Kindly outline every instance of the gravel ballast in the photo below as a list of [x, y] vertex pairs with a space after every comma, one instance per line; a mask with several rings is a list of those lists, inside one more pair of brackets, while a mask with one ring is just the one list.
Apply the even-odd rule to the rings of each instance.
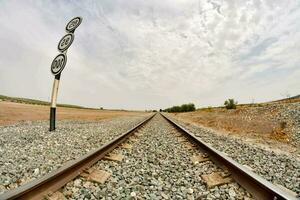
[[275, 117], [279, 120], [282, 121], [287, 122], [288, 126], [289, 130], [290, 128], [291, 138], [291, 143], [297, 147], [297, 152], [299, 157], [300, 153], [300, 102], [296, 102], [298, 103], [292, 103], [285, 105], [281, 105], [282, 109], [282, 111], [278, 113]]
[[132, 149], [117, 148], [111, 153], [121, 153], [126, 157], [119, 163], [113, 161], [101, 160], [92, 167], [109, 172], [113, 175], [103, 184], [88, 181], [82, 177], [78, 177], [66, 185], [61, 191], [68, 199], [166, 199], [187, 199], [191, 200], [196, 199], [251, 199], [251, 196], [235, 182], [218, 186], [208, 189], [205, 184], [200, 175], [223, 171], [210, 161], [202, 162], [204, 163], [193, 164], [190, 159], [194, 155], [198, 155], [202, 153], [197, 149], [192, 149], [188, 150], [179, 139], [174, 134], [179, 132], [158, 114], [138, 132], [138, 141], [134, 141], [130, 139], [126, 142], [132, 144]]
[[278, 184], [283, 186], [295, 192], [299, 197], [300, 191], [300, 161], [298, 156], [294, 155], [279, 154], [275, 152], [267, 150], [245, 143], [239, 139], [231, 138], [232, 137], [221, 136], [213, 131], [188, 123], [183, 122], [169, 116], [171, 118], [175, 121], [189, 130], [204, 141], [211, 144], [215, 148], [226, 153], [230, 157], [241, 164], [246, 165], [253, 169], [255, 173], [259, 174], [261, 176], [274, 184]]
[[99, 147], [119, 135], [132, 128], [148, 116], [123, 117], [103, 120], [96, 122], [58, 121], [56, 132], [48, 132], [49, 126], [47, 121], [35, 122], [28, 122], [10, 126], [0, 126], [0, 194], [32, 180], [40, 177], [58, 168], [70, 160], [76, 159], [91, 150]]

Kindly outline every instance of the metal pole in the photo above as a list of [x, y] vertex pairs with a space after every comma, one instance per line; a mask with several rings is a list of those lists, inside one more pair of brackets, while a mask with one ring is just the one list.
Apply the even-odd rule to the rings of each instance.
[[68, 49], [71, 45], [73, 43], [74, 37], [74, 32], [76, 28], [80, 25], [82, 21], [82, 17], [75, 17], [68, 23], [65, 29], [67, 33], [67, 34], [62, 37], [58, 44], [58, 49], [61, 53], [56, 56], [52, 62], [51, 67], [51, 71], [53, 75], [55, 75], [54, 83], [53, 84], [51, 100], [50, 111], [50, 126], [49, 131], [54, 131], [55, 129], [56, 117], [56, 105], [58, 90], [61, 73], [65, 66], [67, 61], [67, 56], [66, 54]]
[[56, 105], [58, 89], [59, 86], [60, 76], [62, 74], [58, 73], [60, 74], [56, 75], [53, 83], [52, 94], [51, 100], [50, 113], [50, 127], [49, 131], [54, 131], [55, 129], [56, 113]]

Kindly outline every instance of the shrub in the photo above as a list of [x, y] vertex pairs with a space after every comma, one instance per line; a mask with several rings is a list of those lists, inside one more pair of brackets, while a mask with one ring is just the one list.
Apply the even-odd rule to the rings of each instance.
[[213, 110], [214, 109], [210, 106], [208, 106], [207, 109], [208, 112], [212, 112]]
[[227, 110], [228, 109], [236, 109], [236, 104], [237, 106], [238, 102], [235, 102], [234, 99], [229, 99], [225, 101], [224, 104]]
[[196, 109], [194, 104], [192, 103], [188, 103], [190, 104], [184, 104], [180, 106], [174, 106], [170, 108], [165, 109], [164, 111], [167, 112], [186, 112], [195, 111]]

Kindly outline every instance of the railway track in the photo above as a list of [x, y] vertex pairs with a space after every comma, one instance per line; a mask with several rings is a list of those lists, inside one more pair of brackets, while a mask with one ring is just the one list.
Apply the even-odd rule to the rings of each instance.
[[[258, 199], [297, 199], [288, 193], [278, 188], [228, 157], [196, 137], [183, 127], [179, 125], [165, 115], [152, 115], [130, 130], [110, 142], [80, 158], [68, 163], [61, 168], [41, 178], [0, 195], [0, 199], [53, 199], [58, 198], [62, 199], [70, 197], [75, 193], [82, 193], [82, 191], [93, 190], [84, 194], [93, 200], [103, 196], [113, 199], [118, 196], [136, 199], [144, 194], [141, 198], [149, 199], [164, 198], [193, 199], [196, 193], [201, 193], [200, 198], [209, 197], [209, 193], [213, 193], [212, 197], [221, 198], [231, 195], [237, 198], [241, 196]], [[214, 186], [219, 186], [220, 190], [216, 191]], [[160, 196], [152, 196], [156, 193]]]

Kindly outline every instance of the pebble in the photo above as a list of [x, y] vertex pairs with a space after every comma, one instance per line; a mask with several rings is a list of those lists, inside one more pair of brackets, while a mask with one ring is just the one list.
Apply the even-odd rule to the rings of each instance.
[[39, 175], [40, 171], [39, 168], [37, 168], [34, 170], [34, 174], [35, 176]]
[[[52, 132], [48, 132], [49, 126], [48, 121], [25, 122], [13, 125], [4, 126], [0, 126], [0, 185], [2, 180], [12, 180], [8, 182], [3, 181], [8, 187], [0, 187], [0, 194], [8, 190], [12, 186], [23, 184], [47, 174], [60, 167], [68, 161], [75, 159], [85, 154], [89, 151], [99, 147], [124, 132], [132, 128], [144, 119], [150, 115], [146, 115], [125, 117], [120, 117], [112, 119], [107, 119], [96, 122], [57, 121], [57, 129]], [[20, 183], [16, 182], [21, 179], [25, 180]]]
[[81, 187], [81, 179], [76, 179], [74, 182], [74, 186], [77, 187]]
[[132, 197], [136, 197], [137, 196], [135, 192], [131, 192], [130, 194]]
[[[132, 146], [131, 150], [120, 148], [116, 148], [112, 153], [120, 153], [125, 156], [124, 161], [117, 163], [111, 161], [101, 160], [92, 167], [96, 169], [104, 169], [112, 173], [112, 178], [107, 180], [105, 184], [94, 183], [94, 187], [85, 188], [92, 194], [96, 194], [95, 187], [104, 192], [98, 195], [98, 199], [105, 198], [110, 195], [114, 199], [120, 197], [126, 199], [184, 199], [193, 200], [202, 195], [204, 199], [207, 197], [214, 200], [214, 194], [218, 191], [219, 195], [219, 199], [228, 199], [228, 191], [235, 186], [236, 183], [225, 184], [222, 188], [218, 187], [207, 189], [205, 183], [201, 180], [200, 175], [222, 170], [211, 162], [201, 163], [194, 165], [190, 159], [192, 155], [199, 154], [199, 150], [195, 149], [188, 150], [173, 134], [178, 131], [164, 119], [161, 115], [156, 115], [153, 119], [146, 124], [143, 128], [138, 131], [140, 135], [137, 142], [128, 141]], [[234, 190], [239, 195], [249, 194], [241, 187]], [[72, 189], [72, 183], [63, 188], [64, 192]], [[83, 183], [89, 181], [83, 179]]]
[[187, 193], [190, 194], [194, 193], [193, 192], [193, 189], [189, 188], [188, 190], [187, 188]]
[[280, 110], [275, 117], [278, 121], [286, 122], [288, 125], [287, 127], [288, 129], [289, 127], [292, 138], [291, 136], [291, 142], [294, 146], [298, 147], [297, 152], [299, 155], [300, 153], [300, 102], [295, 102], [297, 103], [281, 104], [276, 104], [271, 106], [274, 107], [278, 107]]
[[235, 191], [232, 189], [230, 189], [228, 193], [230, 197], [235, 197], [236, 195]]
[[72, 192], [71, 191], [67, 191], [65, 194], [66, 197], [71, 197], [72, 196]]
[[161, 192], [161, 196], [165, 199], [169, 199], [168, 195], [167, 195], [163, 192]]
[[[239, 139], [221, 135], [211, 130], [206, 129], [192, 124], [183, 122], [169, 116], [171, 118], [175, 121], [193, 133], [199, 138], [205, 142], [208, 143], [218, 150], [223, 152], [236, 161], [240, 164], [249, 166], [253, 171], [267, 180], [275, 184], [279, 184], [295, 192], [300, 196], [300, 161], [299, 156], [292, 154], [288, 155], [284, 154], [280, 154], [260, 148], [244, 142]], [[288, 113], [292, 113], [300, 119], [300, 103], [291, 108], [286, 111]], [[300, 120], [298, 120], [296, 127], [300, 128]]]

